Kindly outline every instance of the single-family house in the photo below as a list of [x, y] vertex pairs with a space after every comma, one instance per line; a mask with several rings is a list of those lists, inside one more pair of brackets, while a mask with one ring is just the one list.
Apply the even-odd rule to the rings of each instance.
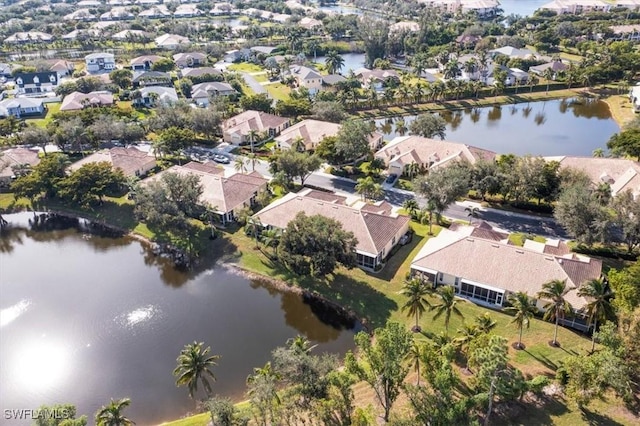
[[8, 79], [8, 78], [12, 77], [12, 71], [15, 69], [20, 67], [19, 65], [6, 63], [0, 63], [0, 78], [4, 78]]
[[30, 31], [26, 32], [19, 32], [15, 33], [8, 37], [3, 40], [7, 43], [45, 43], [49, 42], [53, 40], [53, 35], [46, 33], [38, 31]]
[[224, 121], [222, 126], [223, 132], [223, 141], [236, 144], [245, 144], [251, 142], [250, 138], [251, 132], [256, 132], [260, 135], [258, 140], [252, 142], [262, 141], [278, 135], [289, 126], [290, 119], [259, 111], [247, 110]]
[[267, 190], [267, 180], [256, 172], [245, 174], [237, 173], [225, 178], [223, 170], [203, 164], [192, 162], [182, 166], [173, 166], [166, 170], [148, 178], [142, 183], [158, 180], [166, 173], [176, 173], [183, 176], [198, 176], [203, 189], [200, 199], [201, 204], [207, 204], [215, 208], [215, 212], [219, 215], [223, 225], [235, 221], [240, 210], [246, 207], [253, 207], [259, 193]]
[[221, 96], [232, 96], [238, 94], [238, 93], [230, 84], [222, 82], [207, 82], [198, 84], [192, 86], [191, 97], [198, 106], [205, 107], [209, 105], [209, 99]]
[[[274, 138], [278, 148], [285, 150], [294, 148], [294, 145], [299, 151], [308, 150], [314, 150], [325, 137], [336, 136], [342, 126], [340, 124], [310, 119], [306, 119], [283, 130], [280, 135]], [[378, 132], [374, 132], [369, 135], [369, 144], [372, 150], [377, 150], [382, 146], [383, 140], [383, 134]]]
[[201, 66], [205, 64], [207, 60], [207, 56], [205, 53], [197, 52], [190, 52], [188, 53], [178, 53], [173, 55], [173, 59], [176, 64], [178, 68], [195, 67]]
[[198, 68], [183, 68], [178, 71], [181, 78], [185, 78], [196, 79], [201, 82], [212, 81], [218, 81], [222, 79], [222, 71], [217, 68], [211, 67], [200, 67]]
[[323, 86], [327, 88], [331, 88], [335, 87], [336, 84], [341, 83], [346, 81], [346, 78], [339, 74], [328, 74], [330, 75], [326, 75], [322, 76], [323, 84]]
[[213, 16], [227, 16], [236, 15], [240, 12], [237, 8], [229, 3], [215, 3], [209, 13]]
[[177, 6], [177, 7], [173, 15], [177, 18], [187, 18], [199, 16], [203, 13], [199, 10], [195, 4], [181, 4]]
[[112, 35], [110, 39], [121, 41], [130, 41], [128, 40], [136, 41], [140, 41], [148, 39], [149, 35], [147, 32], [141, 30], [125, 29], [127, 30], [120, 31]]
[[410, 219], [406, 216], [394, 213], [388, 203], [382, 202], [371, 205], [360, 201], [348, 206], [346, 198], [332, 193], [328, 193], [310, 189], [305, 189], [297, 193], [289, 193], [265, 207], [253, 216], [266, 228], [285, 229], [290, 221], [294, 219], [298, 213], [303, 212], [308, 216], [320, 215], [340, 222], [345, 231], [352, 232], [358, 241], [356, 248], [357, 263], [360, 267], [371, 270], [379, 270], [390, 255], [393, 249], [408, 232]]
[[158, 86], [173, 87], [173, 84], [171, 74], [169, 73], [157, 71], [135, 71], [133, 74], [132, 83], [134, 87]]
[[107, 91], [96, 91], [88, 93], [73, 92], [66, 96], [63, 100], [59, 111], [64, 111], [81, 110], [87, 107], [110, 106], [114, 105], [114, 98], [112, 93]]
[[412, 21], [400, 21], [389, 26], [389, 33], [417, 32], [420, 30], [420, 26], [418, 22]]
[[151, 70], [153, 64], [159, 60], [164, 59], [163, 57], [156, 55], [144, 55], [131, 59], [130, 64], [132, 71], [146, 71]]
[[609, 184], [611, 191], [611, 195], [614, 197], [623, 192], [630, 190], [636, 199], [640, 198], [640, 162], [622, 158], [572, 157], [574, 156], [560, 156], [556, 157], [544, 157], [545, 161], [555, 161], [559, 163], [561, 168], [568, 168], [580, 170], [587, 174], [590, 178], [595, 188], [602, 184]]
[[547, 70], [551, 69], [553, 73], [553, 79], [555, 80], [558, 74], [567, 70], [569, 66], [560, 60], [555, 60], [539, 65], [529, 67], [529, 71], [540, 76], [544, 75]]
[[465, 144], [448, 141], [431, 139], [418, 136], [402, 136], [394, 139], [381, 149], [375, 153], [375, 157], [383, 160], [390, 174], [395, 174], [399, 176], [405, 174], [412, 174], [416, 171], [410, 169], [415, 163], [421, 171], [436, 168], [445, 167], [456, 162], [463, 161], [473, 164], [481, 160], [486, 161], [493, 161], [496, 156], [494, 152]]
[[24, 148], [13, 148], [0, 152], [0, 188], [5, 188], [9, 186], [13, 180], [19, 175], [21, 170], [25, 171], [32, 167], [37, 165], [40, 161], [39, 152], [36, 150]]
[[302, 18], [301, 18], [297, 25], [307, 30], [315, 30], [320, 28], [323, 26], [322, 21], [306, 16]]
[[53, 92], [57, 87], [59, 83], [58, 74], [55, 72], [31, 72], [29, 73], [17, 73], [15, 76], [15, 81], [18, 94], [37, 94]]
[[323, 76], [317, 71], [315, 69], [304, 66], [296, 65], [290, 66], [290, 74], [295, 79], [297, 87], [302, 87], [307, 88], [310, 94], [314, 95], [323, 88]]
[[613, 40], [638, 42], [640, 39], [640, 25], [619, 25], [610, 27], [613, 33]]
[[129, 20], [134, 19], [134, 15], [129, 11], [127, 7], [113, 7], [112, 9], [100, 15], [100, 21], [114, 21]]
[[59, 80], [63, 77], [70, 76], [72, 75], [75, 69], [75, 65], [71, 62], [64, 60], [58, 60], [52, 62], [49, 70], [57, 73]]
[[[602, 272], [602, 261], [571, 253], [565, 243], [555, 240], [547, 240], [544, 244], [528, 240], [522, 248], [508, 242], [508, 234], [496, 231], [486, 223], [480, 222], [473, 226], [453, 224], [451, 228], [442, 230], [437, 237], [429, 239], [411, 262], [411, 272], [414, 276], [423, 277], [436, 286], [453, 286], [457, 295], [468, 299], [477, 304], [494, 308], [502, 308], [510, 295], [517, 292], [525, 292], [534, 299], [544, 283], [554, 280], [565, 281], [569, 290], [565, 297], [577, 311], [583, 309], [588, 301], [577, 294], [580, 287], [587, 281], [599, 278]], [[567, 318], [563, 324], [586, 331], [586, 325], [583, 319]], [[536, 300], [537, 307], [541, 309], [550, 301]]]
[[171, 13], [165, 5], [158, 5], [142, 11], [137, 15], [142, 18], [153, 19], [157, 19], [169, 17], [171, 16]]
[[168, 105], [175, 104], [178, 100], [178, 95], [174, 87], [151, 86], [144, 87], [139, 90], [134, 92], [132, 97], [134, 106], [138, 106], [153, 107], [161, 104]]
[[554, 0], [539, 7], [543, 10], [550, 10], [556, 12], [556, 14], [579, 14], [591, 12], [607, 12], [611, 9], [612, 5], [608, 2], [601, 0]]
[[81, 8], [70, 13], [62, 17], [64, 20], [79, 21], [91, 21], [96, 19], [96, 16], [87, 8]]
[[366, 68], [360, 68], [354, 71], [354, 73], [359, 79], [365, 88], [374, 88], [378, 91], [382, 91], [389, 81], [390, 80], [394, 80], [399, 82], [399, 74], [394, 70], [384, 70], [378, 69], [370, 70]]
[[107, 162], [111, 164], [113, 168], [122, 170], [123, 174], [128, 177], [135, 176], [140, 177], [145, 175], [157, 165], [154, 156], [132, 147], [127, 148], [119, 147], [115, 148], [100, 150], [72, 164], [69, 168], [72, 172], [89, 163]]
[[529, 49], [523, 48], [522, 49], [511, 46], [503, 46], [503, 47], [490, 50], [488, 52], [493, 58], [497, 55], [505, 55], [511, 58], [528, 59], [535, 57], [535, 53]]
[[85, 56], [85, 60], [86, 68], [88, 73], [94, 73], [109, 72], [113, 71], [116, 67], [114, 54], [103, 52], [93, 53]]
[[45, 114], [47, 108], [42, 99], [36, 98], [19, 97], [17, 98], [8, 98], [0, 101], [0, 118], [6, 118], [10, 116], [18, 118], [33, 116], [39, 116]]
[[246, 48], [241, 49], [236, 49], [225, 52], [225, 54], [223, 57], [224, 62], [231, 63], [248, 60], [253, 56], [250, 50]]
[[165, 34], [156, 38], [155, 41], [156, 45], [160, 48], [169, 49], [175, 49], [181, 45], [186, 45], [190, 43], [190, 40], [186, 37], [178, 35], [172, 34]]

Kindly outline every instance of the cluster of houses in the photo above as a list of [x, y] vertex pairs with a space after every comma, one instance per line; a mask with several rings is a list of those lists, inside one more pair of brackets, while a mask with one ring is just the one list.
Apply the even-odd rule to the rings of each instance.
[[[495, 308], [502, 308], [510, 293], [524, 291], [533, 296], [541, 289], [542, 284], [551, 280], [565, 280], [571, 290], [567, 298], [578, 311], [588, 302], [576, 294], [583, 282], [602, 276], [602, 263], [598, 260], [573, 253], [563, 241], [549, 239], [542, 243], [527, 239], [522, 247], [510, 243], [508, 234], [479, 221], [473, 225], [454, 224], [426, 243], [411, 261], [411, 271], [414, 275], [427, 277], [435, 285], [452, 285], [458, 295], [479, 304]], [[289, 193], [254, 213], [254, 221], [269, 229], [283, 229], [300, 212], [333, 218], [358, 239], [356, 248], [357, 264], [366, 270], [379, 271], [395, 252], [394, 248], [408, 242], [410, 217], [398, 213], [397, 208], [385, 201], [368, 204], [359, 197], [306, 188], [296, 193]], [[203, 163], [193, 162], [147, 176], [157, 166], [153, 154], [134, 147], [101, 150], [71, 165], [69, 170], [75, 170], [86, 163], [107, 161], [126, 175], [143, 178], [142, 184], [158, 179], [166, 172], [198, 176], [203, 186], [202, 203], [214, 207], [223, 225], [235, 221], [241, 209], [255, 207], [258, 194], [268, 190], [268, 180], [257, 172], [243, 173], [208, 162]], [[373, 133], [369, 139], [375, 157], [383, 160], [387, 173], [408, 174], [416, 167], [422, 170], [444, 167], [462, 161], [470, 163], [495, 160], [496, 153], [470, 145], [415, 136], [398, 137], [383, 147], [381, 134]], [[256, 111], [246, 111], [226, 120], [222, 125], [224, 141], [237, 145], [247, 143], [257, 132], [263, 138], [274, 138], [279, 149], [313, 150], [325, 137], [335, 135], [341, 125], [315, 120], [304, 120], [293, 125], [285, 118]], [[595, 184], [609, 183], [613, 197], [630, 189], [635, 197], [640, 197], [640, 163], [625, 158], [545, 157], [545, 161], [557, 161], [561, 168], [583, 169]], [[0, 184], [8, 185], [19, 169], [35, 165], [40, 161], [37, 151], [24, 148], [6, 150], [0, 160]], [[588, 327], [582, 318], [567, 318], [564, 324], [584, 330]], [[546, 301], [537, 301], [541, 308]]]
[[540, 9], [553, 11], [559, 14], [579, 14], [593, 12], [608, 12], [614, 9], [623, 9], [636, 10], [640, 9], [640, 0], [580, 0], [554, 0], [541, 6]]

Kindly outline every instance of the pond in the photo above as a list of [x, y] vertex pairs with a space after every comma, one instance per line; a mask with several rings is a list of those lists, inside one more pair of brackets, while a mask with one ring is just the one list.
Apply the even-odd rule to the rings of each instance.
[[[498, 153], [528, 154], [550, 156], [562, 155], [583, 156], [591, 156], [595, 148], [606, 148], [606, 143], [613, 134], [619, 131], [619, 127], [612, 118], [607, 104], [601, 101], [580, 98], [516, 104], [499, 107], [487, 107], [440, 113], [447, 123], [446, 140], [463, 143], [491, 150]], [[404, 120], [407, 129], [416, 116], [406, 116], [376, 120], [377, 128], [385, 134], [385, 139], [391, 139], [399, 135], [397, 127], [398, 121]]]
[[[365, 53], [345, 53], [341, 55], [344, 60], [344, 64], [341, 70], [340, 69], [340, 74], [345, 76], [352, 70], [354, 71], [365, 66]], [[324, 56], [318, 56], [314, 61], [323, 65], [324, 65], [326, 57]]]
[[141, 425], [155, 424], [177, 418], [195, 409], [186, 388], [176, 388], [172, 374], [179, 351], [187, 342], [202, 341], [211, 346], [212, 353], [223, 356], [214, 370], [217, 380], [214, 385], [214, 393], [235, 398], [243, 397], [246, 379], [253, 367], [265, 365], [272, 350], [300, 333], [319, 345], [315, 351], [342, 354], [353, 347], [353, 331], [323, 324], [298, 295], [278, 291], [264, 283], [250, 280], [217, 266], [193, 277], [178, 271], [161, 258], [154, 257], [146, 246], [131, 238], [90, 235], [73, 223], [56, 230], [34, 231], [28, 223], [31, 213], [4, 216], [13, 225], [0, 236], [0, 379], [2, 386], [1, 409], [34, 409], [42, 404], [74, 403], [80, 413], [89, 415], [90, 425], [97, 409], [112, 398], [130, 397], [133, 403], [127, 410], [128, 416]]

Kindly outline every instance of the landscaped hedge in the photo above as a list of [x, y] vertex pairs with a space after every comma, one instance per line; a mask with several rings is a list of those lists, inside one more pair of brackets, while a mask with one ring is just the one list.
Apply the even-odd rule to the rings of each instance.
[[633, 252], [629, 253], [628, 251], [614, 247], [591, 247], [581, 244], [580, 244], [573, 248], [574, 252], [582, 254], [598, 256], [616, 259], [621, 259], [629, 261], [636, 261], [639, 256], [637, 252]]

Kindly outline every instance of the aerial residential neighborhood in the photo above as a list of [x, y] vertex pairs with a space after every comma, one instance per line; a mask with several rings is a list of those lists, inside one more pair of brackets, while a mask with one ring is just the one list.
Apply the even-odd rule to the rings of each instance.
[[0, 8], [0, 402], [6, 424], [207, 426], [212, 425], [444, 425], [639, 424], [640, 340], [640, 20], [639, 0], [402, 0], [171, 1], [153, 0], [4, 0]]

